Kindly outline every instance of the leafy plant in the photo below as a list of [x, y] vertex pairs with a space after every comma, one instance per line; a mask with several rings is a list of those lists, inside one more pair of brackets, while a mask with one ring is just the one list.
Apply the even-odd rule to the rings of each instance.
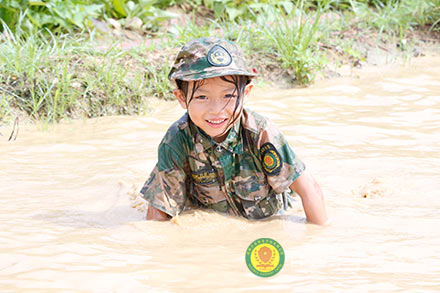
[[103, 4], [95, 4], [90, 1], [82, 1], [78, 0], [68, 1], [61, 0], [39, 1], [31, 1], [5, 0], [0, 3], [0, 15], [3, 21], [2, 28], [6, 25], [14, 32], [19, 25], [22, 29], [30, 31], [35, 29], [37, 30], [45, 28], [55, 32], [60, 30], [71, 31], [75, 28], [84, 28], [91, 25], [93, 18], [97, 18], [102, 14]]
[[0, 17], [2, 21], [0, 25], [2, 31], [7, 25], [14, 33], [18, 28], [26, 31], [39, 30], [44, 28], [56, 33], [65, 32], [71, 32], [76, 29], [83, 29], [93, 27], [93, 19], [103, 19], [111, 17], [116, 18], [139, 18], [146, 29], [157, 30], [159, 23], [165, 20], [176, 16], [175, 14], [168, 12], [157, 7], [160, 0], [138, 0], [134, 1], [116, 0], [109, 1], [101, 0], [49, 0], [43, 1], [29, 0], [25, 1], [17, 0], [3, 0], [0, 4]]
[[160, 23], [165, 20], [172, 18], [177, 17], [177, 14], [166, 11], [159, 8], [161, 0], [141, 0], [133, 1], [117, 0], [113, 0], [112, 6], [107, 4], [107, 9], [117, 18], [128, 18], [126, 19], [139, 18], [142, 22], [145, 28], [151, 30], [157, 30]]
[[318, 56], [319, 52], [316, 48], [316, 44], [323, 30], [319, 25], [321, 16], [324, 10], [320, 5], [314, 14], [306, 14], [304, 7], [305, 1], [301, 0], [297, 5], [289, 7], [280, 7], [267, 10], [267, 14], [262, 14], [257, 17], [257, 22], [259, 27], [264, 33], [267, 44], [268, 54], [275, 54], [277, 60], [281, 62], [282, 67], [293, 73], [294, 77], [299, 84], [307, 84], [313, 81], [315, 72], [321, 68], [320, 59]]

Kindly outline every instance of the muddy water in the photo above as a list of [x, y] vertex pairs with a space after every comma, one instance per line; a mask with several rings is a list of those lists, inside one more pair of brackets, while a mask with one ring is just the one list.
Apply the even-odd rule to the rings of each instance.
[[[36, 131], [37, 126], [22, 126], [16, 141], [6, 142], [10, 128], [1, 128], [0, 183], [0, 290], [57, 292], [62, 291], [193, 291], [197, 292], [264, 291], [385, 291], [440, 291], [440, 59], [431, 59], [409, 67], [385, 71], [377, 69], [359, 78], [343, 78], [320, 83], [308, 89], [280, 90], [256, 90], [247, 102], [247, 106], [272, 118], [281, 128], [296, 152], [305, 162], [324, 190], [331, 222], [324, 227], [305, 224], [300, 203], [286, 215], [263, 221], [249, 221], [202, 211], [189, 212], [181, 216], [176, 223], [145, 222], [143, 213], [130, 206], [137, 204], [130, 195], [143, 184], [156, 160], [156, 149], [165, 129], [183, 113], [176, 102], [155, 102], [155, 111], [143, 117], [115, 117], [62, 123], [45, 131]], [[269, 237], [278, 241], [286, 252], [286, 262], [281, 272], [272, 278], [261, 278], [253, 275], [245, 265], [245, 250], [252, 241], [261, 237]]]

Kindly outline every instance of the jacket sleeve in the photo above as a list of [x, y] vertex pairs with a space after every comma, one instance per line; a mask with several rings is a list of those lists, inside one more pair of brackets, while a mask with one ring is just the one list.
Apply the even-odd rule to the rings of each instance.
[[258, 144], [260, 159], [264, 173], [266, 174], [268, 182], [276, 193], [281, 193], [287, 190], [292, 183], [304, 172], [305, 168], [304, 164], [295, 154], [289, 145], [287, 141], [276, 125], [267, 118], [267, 124], [261, 132], [259, 137]]
[[149, 178], [144, 185], [140, 192], [145, 199], [154, 207], [164, 212], [173, 217], [179, 214], [184, 208], [187, 198], [186, 182], [187, 178], [185, 170], [185, 164], [186, 160], [184, 155], [174, 150], [167, 144], [160, 144], [158, 152], [158, 161]]

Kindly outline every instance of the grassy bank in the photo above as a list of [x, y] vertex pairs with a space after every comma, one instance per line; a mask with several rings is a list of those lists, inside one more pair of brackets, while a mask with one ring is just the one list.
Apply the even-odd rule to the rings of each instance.
[[111, 19], [101, 23], [101, 28], [66, 34], [54, 34], [46, 30], [26, 30], [17, 25], [11, 30], [5, 25], [0, 41], [0, 121], [5, 124], [18, 116], [25, 116], [54, 123], [63, 119], [109, 115], [132, 115], [144, 113], [148, 107], [148, 100], [152, 97], [172, 99], [166, 75], [179, 47], [191, 39], [204, 36], [218, 36], [234, 40], [241, 46], [260, 74], [259, 82], [265, 82], [287, 86], [302, 86], [312, 83], [317, 75], [337, 76], [337, 68], [343, 64], [360, 67], [371, 59], [371, 52], [379, 50], [386, 54], [408, 58], [422, 54], [420, 47], [423, 42], [438, 42], [437, 34], [440, 16], [440, 0], [420, 1], [408, 0], [404, 1], [391, 1], [372, 7], [368, 1], [348, 1], [346, 9], [335, 9], [335, 1], [322, 2], [318, 5], [309, 6], [306, 1], [284, 2], [278, 5], [236, 6], [246, 12], [246, 18], [239, 10], [234, 17], [224, 11], [228, 17], [219, 18], [214, 10], [180, 6], [169, 13], [181, 16], [162, 23], [155, 31], [146, 30], [145, 26], [129, 24], [125, 18], [124, 25]]

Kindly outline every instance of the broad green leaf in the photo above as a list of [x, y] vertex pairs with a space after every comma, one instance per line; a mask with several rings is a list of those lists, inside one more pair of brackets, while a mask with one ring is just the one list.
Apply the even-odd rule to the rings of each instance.
[[[9, 28], [10, 26], [11, 30], [15, 25], [17, 18], [17, 13], [15, 13], [15, 11], [11, 9], [7, 10], [9, 9], [0, 8], [0, 19], [4, 21]], [[1, 24], [0, 22], [0, 28], [4, 27], [3, 26], [2, 22]]]
[[[20, 9], [22, 6], [19, 1], [13, 0], [14, 1], [10, 1], [6, 3], [5, 4], [1, 3], [0, 4], [1, 5], [6, 8], [13, 8]], [[3, 2], [2, 0], [1, 2]]]
[[159, 9], [154, 9], [154, 16], [158, 18], [164, 19], [177, 18], [179, 15], [176, 13], [171, 12]]
[[40, 1], [33, 1], [29, 0], [28, 2], [30, 6], [46, 6], [47, 4], [46, 2]]
[[214, 8], [213, 6], [214, 15], [218, 18], [224, 17], [224, 12], [225, 8], [223, 4], [216, 2], [214, 2]]
[[151, 6], [152, 8], [155, 3], [155, 0], [140, 0], [139, 3], [140, 6], [145, 10], [150, 10]]
[[87, 15], [87, 16], [92, 17], [98, 17], [99, 15], [100, 10], [104, 8], [104, 5], [102, 4], [94, 4], [90, 5], [82, 6]]
[[226, 7], [226, 11], [229, 17], [229, 20], [233, 21], [238, 16], [242, 14], [243, 14], [243, 9], [239, 9], [231, 7]]
[[127, 13], [125, 5], [125, 0], [113, 0], [113, 6], [115, 11], [122, 16], [125, 17], [127, 16]]
[[139, 0], [139, 4], [142, 6], [151, 6], [155, 4], [156, 0]]
[[36, 18], [32, 17], [33, 16], [29, 13], [28, 12], [27, 17], [31, 22], [34, 26], [36, 26], [40, 28], [41, 26], [40, 22], [36, 19], [40, 18], [37, 16]]

